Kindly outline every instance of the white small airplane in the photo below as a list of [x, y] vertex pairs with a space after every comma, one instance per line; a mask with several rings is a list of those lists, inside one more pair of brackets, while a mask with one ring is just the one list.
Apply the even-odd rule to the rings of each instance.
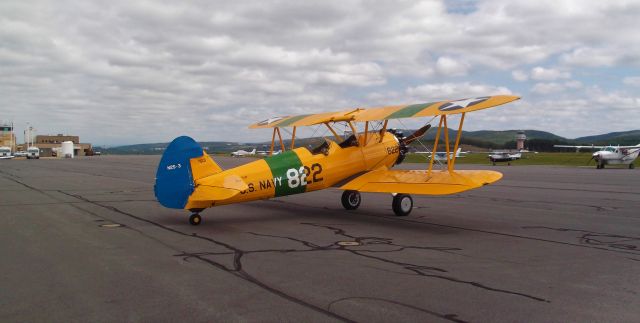
[[[446, 163], [448, 161], [446, 152], [436, 152], [434, 159], [436, 161]], [[455, 157], [458, 158], [463, 158], [469, 152], [462, 152], [460, 147], [455, 153]], [[414, 152], [417, 154], [424, 154], [428, 155], [427, 158], [431, 158], [432, 153], [430, 152], [423, 151]], [[449, 159], [453, 159], [453, 152], [449, 152]]]
[[[262, 151], [257, 151], [257, 154], [263, 156], [269, 156], [270, 154], [270, 151], [266, 150], [260, 150]], [[271, 155], [277, 155], [281, 153], [283, 151], [281, 150], [274, 150], [272, 154]]]
[[507, 162], [508, 165], [510, 165], [510, 162], [521, 158], [522, 156], [521, 152], [515, 153], [504, 152], [498, 151], [492, 151], [488, 156], [493, 165], [496, 165], [497, 162]]
[[628, 165], [628, 169], [633, 169], [635, 160], [638, 156], [640, 152], [640, 144], [633, 146], [593, 146], [595, 145], [587, 146], [555, 145], [553, 147], [562, 148], [575, 148], [576, 152], [584, 148], [600, 149], [592, 154], [592, 159], [596, 161], [596, 168], [601, 169], [605, 168], [605, 165]]
[[231, 153], [231, 156], [236, 157], [252, 156], [256, 155], [256, 149], [254, 148], [253, 150], [249, 152], [244, 150], [239, 150]]

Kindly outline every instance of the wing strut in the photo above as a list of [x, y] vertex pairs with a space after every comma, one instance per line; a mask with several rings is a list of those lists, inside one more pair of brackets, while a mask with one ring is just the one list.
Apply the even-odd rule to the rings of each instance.
[[279, 142], [281, 146], [281, 152], [285, 152], [285, 148], [283, 140], [280, 132], [279, 127], [274, 127], [273, 133], [272, 135], [272, 139], [269, 156], [272, 156], [274, 151], [275, 145], [275, 140], [276, 132], [279, 138]]
[[380, 136], [379, 143], [382, 143], [384, 136], [384, 134], [386, 131], [388, 123], [388, 120], [384, 120], [383, 127], [381, 131], [380, 132]]
[[450, 161], [450, 150], [449, 145], [450, 147], [449, 138], [449, 134], [446, 115], [442, 115], [442, 117], [444, 120], [444, 133], [445, 139], [446, 153], [447, 167], [450, 172], [451, 172], [451, 169], [449, 161]]
[[433, 149], [429, 163], [427, 175], [430, 176], [432, 171], [433, 165], [434, 160], [436, 155], [438, 144], [440, 138], [443, 125], [445, 130], [444, 137], [445, 142], [446, 152], [447, 167], [449, 172], [452, 172], [454, 169], [456, 159], [456, 155], [460, 141], [462, 133], [462, 129], [466, 113], [463, 111], [460, 121], [454, 145], [453, 151], [450, 151], [450, 144], [449, 140], [447, 120], [446, 115], [441, 115], [439, 123], [437, 132], [435, 137]]
[[295, 146], [294, 147], [295, 142], [295, 138], [297, 126], [293, 126], [293, 130], [291, 142], [291, 148], [289, 149], [293, 150]]
[[450, 171], [454, 169], [455, 163], [457, 156], [457, 152], [462, 132], [462, 129], [466, 112], [461, 113], [461, 119], [460, 121], [455, 143], [453, 151], [453, 155], [452, 159], [450, 163], [451, 166]]
[[428, 174], [426, 175], [430, 176], [432, 170], [433, 164], [437, 150], [437, 147], [440, 136], [443, 120], [444, 114], [440, 119], [439, 123], [438, 128], [434, 142], [434, 147], [431, 156], [428, 168]]

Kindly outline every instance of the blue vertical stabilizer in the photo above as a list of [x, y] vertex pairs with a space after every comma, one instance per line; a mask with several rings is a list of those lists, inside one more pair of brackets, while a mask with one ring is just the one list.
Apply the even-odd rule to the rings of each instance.
[[186, 136], [182, 136], [173, 140], [166, 149], [162, 157], [156, 173], [156, 180], [154, 188], [154, 192], [157, 199], [163, 206], [170, 208], [183, 209], [194, 189], [194, 184], [191, 172], [190, 159], [203, 156], [203, 151], [200, 145], [190, 137]]

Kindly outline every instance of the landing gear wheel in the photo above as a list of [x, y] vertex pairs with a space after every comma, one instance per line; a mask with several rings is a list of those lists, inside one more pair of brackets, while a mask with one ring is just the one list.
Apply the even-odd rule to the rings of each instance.
[[190, 215], [189, 219], [189, 223], [192, 225], [198, 225], [200, 224], [202, 220], [200, 215], [198, 213], [194, 213]]
[[410, 214], [412, 210], [413, 205], [413, 201], [410, 195], [404, 194], [396, 194], [393, 198], [392, 208], [396, 216], [406, 216]]
[[512, 164], [509, 162], [506, 164], [509, 166]]
[[342, 195], [341, 201], [344, 208], [348, 210], [354, 210], [358, 208], [361, 202], [361, 196], [359, 192], [358, 191], [350, 190], [345, 190]]
[[636, 166], [632, 163], [630, 164], [629, 165], [629, 169], [634, 169], [635, 167]]

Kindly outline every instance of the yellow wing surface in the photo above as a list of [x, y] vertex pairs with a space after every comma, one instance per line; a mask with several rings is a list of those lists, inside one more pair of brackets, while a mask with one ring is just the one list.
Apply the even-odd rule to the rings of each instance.
[[417, 104], [389, 106], [363, 109], [361, 108], [335, 112], [278, 117], [271, 118], [251, 125], [249, 128], [266, 128], [279, 127], [308, 126], [327, 122], [350, 121], [368, 121], [404, 118], [433, 116], [454, 114], [474, 111], [502, 105], [520, 99], [516, 96], [506, 95], [496, 95], [458, 100], [433, 102]]
[[391, 170], [384, 168], [371, 171], [356, 178], [339, 188], [347, 190], [354, 190], [362, 192], [380, 192], [414, 194], [431, 195], [441, 195], [454, 194], [483, 186], [495, 182], [501, 178], [502, 174], [494, 171], [476, 170], [438, 171], [432, 171], [430, 175], [427, 170]]

